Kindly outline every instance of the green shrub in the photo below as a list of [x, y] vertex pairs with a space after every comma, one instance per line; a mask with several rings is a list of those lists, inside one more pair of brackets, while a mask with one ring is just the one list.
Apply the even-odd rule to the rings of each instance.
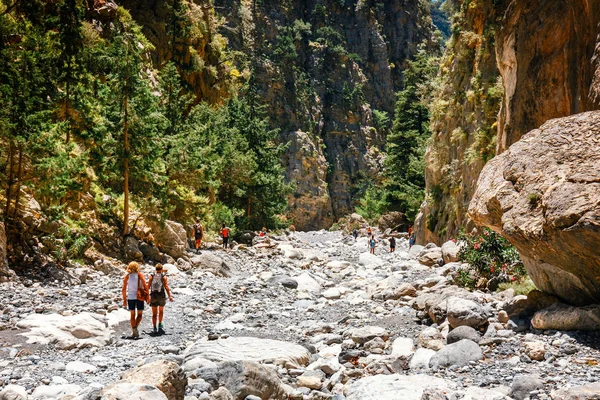
[[[457, 284], [466, 283], [461, 286], [471, 286], [481, 278], [488, 280], [494, 279], [497, 283], [504, 282], [521, 282], [526, 275], [526, 271], [517, 251], [507, 240], [495, 232], [485, 227], [483, 232], [478, 234], [460, 232], [458, 236], [458, 242], [460, 249], [458, 256], [460, 260], [469, 264], [469, 269], [461, 274], [457, 274], [455, 281]], [[469, 279], [466, 279], [466, 272], [469, 272]]]
[[498, 291], [502, 291], [510, 289], [514, 289], [515, 295], [526, 295], [533, 290], [537, 288], [536, 287], [532, 280], [528, 277], [520, 281], [518, 281], [501, 283], [498, 288]]

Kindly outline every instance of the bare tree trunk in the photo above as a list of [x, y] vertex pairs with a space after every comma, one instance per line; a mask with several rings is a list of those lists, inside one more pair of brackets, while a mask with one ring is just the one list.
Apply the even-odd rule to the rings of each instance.
[[251, 214], [251, 196], [249, 196], [247, 202], [247, 215], [248, 219], [250, 218]]
[[14, 182], [14, 144], [12, 140], [9, 140], [9, 151], [8, 158], [7, 162], [9, 171], [6, 192], [6, 201], [4, 215], [7, 221], [9, 217], [10, 206], [12, 194], [11, 190]]
[[67, 78], [66, 85], [66, 94], [65, 115], [65, 119], [68, 123], [67, 127], [66, 140], [67, 145], [70, 142], [71, 124], [69, 112], [70, 94], [70, 83], [68, 79]]
[[128, 227], [129, 217], [129, 148], [128, 115], [128, 81], [126, 77], [125, 91], [124, 106], [124, 149], [125, 153], [124, 164], [124, 219], [123, 236], [127, 235], [129, 231]]
[[21, 187], [22, 183], [23, 161], [23, 152], [22, 145], [20, 145], [18, 150], [19, 152], [18, 164], [17, 179], [17, 183], [15, 203], [13, 214], [13, 218], [16, 219], [18, 216], [18, 212], [20, 199]]

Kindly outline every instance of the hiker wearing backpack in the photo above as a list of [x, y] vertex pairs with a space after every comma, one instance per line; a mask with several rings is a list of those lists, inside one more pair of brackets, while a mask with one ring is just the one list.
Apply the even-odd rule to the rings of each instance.
[[374, 234], [373, 236], [372, 234], [369, 240], [368, 244], [370, 251], [371, 254], [375, 254], [374, 252], [375, 250], [376, 242]]
[[156, 264], [155, 268], [156, 272], [150, 275], [148, 287], [150, 287], [149, 301], [152, 311], [153, 334], [165, 334], [162, 323], [167, 296], [172, 303], [173, 299], [167, 280], [166, 274], [164, 273], [162, 264]]
[[199, 219], [196, 219], [196, 223], [193, 227], [193, 231], [195, 240], [195, 244], [196, 252], [198, 252], [201, 246], [203, 237], [204, 231]]
[[144, 308], [144, 303], [148, 298], [148, 287], [146, 284], [143, 274], [139, 272], [139, 264], [136, 262], [130, 262], [127, 268], [127, 273], [123, 280], [122, 292], [123, 300], [123, 306], [128, 308], [130, 312], [130, 322], [132, 330], [132, 338], [139, 338], [139, 333], [138, 328], [141, 322]]
[[357, 240], [358, 234], [358, 230], [355, 228], [352, 233], [353, 236], [355, 241]]
[[394, 236], [391, 236], [390, 241], [389, 239], [390, 247], [390, 252], [394, 252], [396, 247], [396, 240]]
[[226, 249], [227, 249], [228, 245], [228, 241], [230, 234], [230, 230], [223, 222], [222, 227], [221, 233], [223, 240], [223, 248]]

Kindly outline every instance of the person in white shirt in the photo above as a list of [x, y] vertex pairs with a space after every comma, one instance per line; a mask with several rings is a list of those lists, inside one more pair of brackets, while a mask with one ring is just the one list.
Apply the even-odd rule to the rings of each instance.
[[136, 262], [130, 262], [127, 268], [127, 273], [123, 280], [122, 294], [123, 298], [123, 306], [128, 308], [130, 312], [130, 322], [132, 329], [132, 338], [139, 338], [139, 333], [138, 328], [141, 322], [144, 308], [144, 301], [149, 301], [149, 294], [148, 287], [144, 278], [143, 274], [139, 272], [139, 264]]

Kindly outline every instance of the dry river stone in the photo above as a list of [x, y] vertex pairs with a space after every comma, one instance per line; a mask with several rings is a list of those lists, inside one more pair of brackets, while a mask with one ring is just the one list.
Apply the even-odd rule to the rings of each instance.
[[543, 388], [543, 382], [539, 375], [532, 374], [534, 375], [516, 375], [513, 380], [511, 387], [510, 396], [516, 400], [523, 400], [529, 396], [531, 391], [538, 389]]
[[190, 261], [193, 267], [202, 269], [207, 270], [216, 276], [227, 277], [231, 277], [231, 269], [227, 263], [223, 259], [216, 255], [210, 252], [204, 252], [200, 254], [193, 256]]
[[561, 389], [551, 392], [550, 397], [551, 395], [552, 400], [595, 400], [600, 399], [600, 383], [594, 383], [582, 386], [578, 386], [566, 389]]
[[457, 297], [451, 297], [447, 299], [447, 317], [451, 327], [455, 328], [464, 325], [476, 328], [486, 323], [487, 321], [487, 316], [483, 307], [479, 304], [470, 300]]
[[275, 340], [250, 337], [228, 337], [230, 338], [211, 341], [202, 338], [194, 344], [185, 355], [185, 365], [193, 363], [194, 358], [200, 358], [216, 362], [223, 361], [249, 361], [271, 363], [284, 364], [288, 362], [299, 366], [307, 364], [310, 356], [310, 352], [305, 347], [292, 343]]
[[185, 393], [185, 388], [187, 385], [187, 379], [178, 364], [172, 361], [164, 360], [159, 360], [124, 372], [121, 377], [121, 381], [131, 383], [150, 384], [155, 386], [166, 395], [169, 400], [183, 400]]
[[434, 368], [439, 367], [446, 367], [454, 365], [459, 366], [463, 366], [472, 361], [477, 361], [483, 359], [483, 352], [477, 343], [467, 339], [464, 339], [460, 341], [446, 346], [436, 353], [430, 360], [430, 367]]
[[447, 344], [451, 344], [459, 341], [463, 339], [468, 339], [476, 343], [480, 343], [481, 337], [477, 331], [473, 328], [469, 326], [459, 326], [448, 333], [447, 338]]
[[63, 316], [59, 314], [32, 314], [17, 323], [17, 327], [24, 329], [29, 329], [31, 330], [22, 334], [28, 338], [28, 343], [34, 343], [45, 344], [54, 343], [58, 349], [68, 349], [92, 346], [103, 346], [111, 342], [111, 330], [107, 327], [90, 313], [86, 312], [70, 316]]
[[596, 305], [592, 306], [578, 307], [573, 307], [560, 303], [556, 303], [550, 307], [535, 313], [531, 321], [532, 326], [536, 329], [545, 330], [559, 330], [566, 331], [573, 330], [596, 331], [600, 330], [600, 307]]
[[384, 328], [375, 326], [367, 326], [360, 328], [356, 329], [351, 332], [351, 336], [352, 340], [356, 343], [363, 344], [377, 337], [387, 340], [389, 336], [388, 332]]
[[251, 395], [257, 396], [264, 400], [278, 400], [286, 398], [285, 390], [282, 383], [277, 375], [275, 371], [255, 362], [241, 361], [228, 361], [219, 363], [213, 367], [207, 367], [197, 370], [197, 376], [210, 384], [214, 390], [220, 387], [224, 387], [232, 394], [234, 399], [238, 400], [242, 400]]
[[27, 400], [28, 397], [26, 389], [24, 387], [16, 385], [7, 385], [0, 393], [0, 400]]
[[154, 386], [146, 384], [119, 382], [106, 386], [101, 392], [102, 400], [169, 400], [164, 393]]
[[361, 379], [353, 383], [348, 387], [347, 394], [347, 400], [420, 400], [424, 390], [427, 388], [448, 388], [453, 384], [443, 379], [426, 375], [405, 375], [393, 374], [391, 375], [376, 375]]

